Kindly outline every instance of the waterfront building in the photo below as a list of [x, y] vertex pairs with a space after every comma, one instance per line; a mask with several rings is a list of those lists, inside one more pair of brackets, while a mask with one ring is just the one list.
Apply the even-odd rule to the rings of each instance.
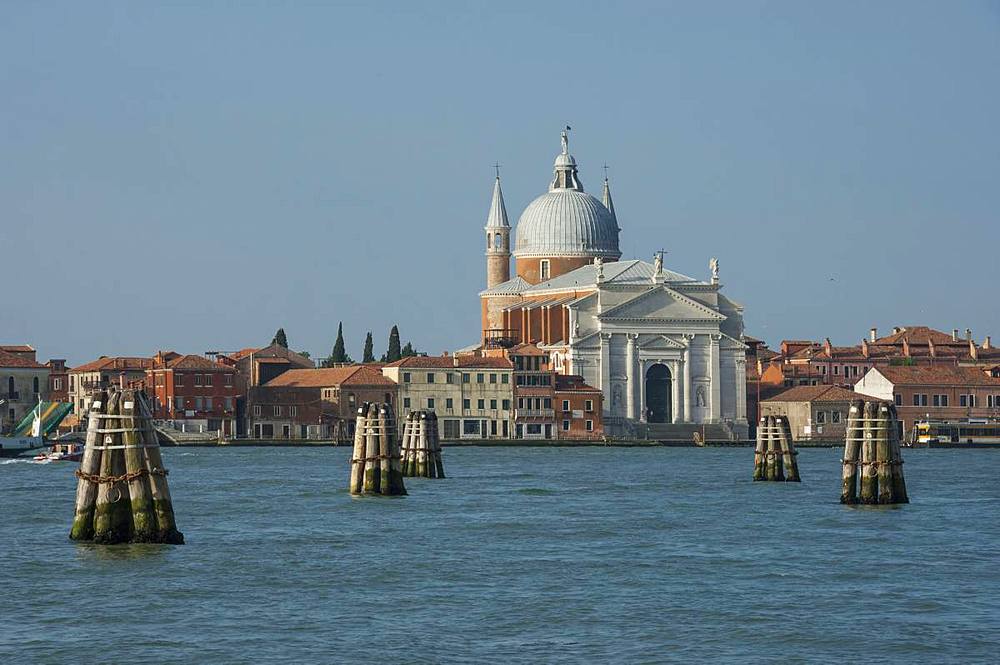
[[48, 389], [48, 394], [46, 398], [50, 401], [69, 402], [68, 383], [69, 383], [68, 376], [69, 369], [66, 365], [66, 359], [51, 359], [45, 364], [49, 368]]
[[[487, 288], [480, 293], [483, 353], [531, 342], [550, 356], [553, 369], [563, 374], [575, 374], [601, 391], [604, 427], [613, 435], [658, 437], [687, 436], [693, 425], [717, 425], [713, 436], [747, 436], [745, 356], [742, 306], [723, 294], [717, 260], [710, 261], [711, 279], [702, 281], [664, 268], [662, 251], [656, 253], [652, 262], [620, 260], [619, 227], [607, 177], [600, 201], [584, 191], [575, 158], [569, 153], [567, 132], [562, 133], [562, 150], [555, 160], [553, 179], [547, 191], [529, 204], [517, 223], [514, 252], [509, 252], [509, 226], [498, 180], [495, 184], [487, 224]], [[515, 259], [516, 275], [510, 277], [508, 252]]]
[[576, 375], [565, 375], [556, 373], [554, 397], [555, 417], [558, 428], [557, 438], [561, 440], [594, 440], [604, 437], [603, 412], [603, 396], [600, 390], [585, 383], [581, 377]]
[[39, 399], [45, 399], [48, 386], [49, 368], [37, 362], [34, 349], [26, 345], [2, 345], [0, 349], [0, 432], [8, 432], [18, 424], [25, 414], [35, 407]]
[[236, 367], [241, 388], [245, 389], [250, 387], [264, 385], [287, 370], [294, 369], [315, 369], [315, 363], [307, 357], [290, 350], [276, 343], [270, 345], [262, 348], [246, 348], [231, 354], [224, 354], [219, 356], [220, 362], [231, 364]]
[[231, 366], [196, 355], [179, 355], [173, 352], [161, 352], [152, 359], [152, 366], [145, 371], [146, 391], [151, 396], [155, 419], [165, 421], [164, 425], [186, 432], [221, 431], [223, 435], [231, 436], [235, 433], [237, 399], [240, 393], [236, 381], [236, 370]]
[[483, 357], [471, 355], [409, 356], [384, 366], [381, 372], [399, 386], [399, 417], [403, 418], [410, 410], [434, 410], [438, 418], [441, 438], [449, 440], [466, 439], [509, 439], [513, 432], [513, 364], [505, 357]]
[[365, 402], [386, 402], [395, 406], [398, 402], [398, 388], [395, 382], [384, 376], [377, 365], [346, 365], [332, 368], [289, 369], [261, 386], [251, 387], [248, 395], [247, 430], [252, 437], [261, 439], [331, 439], [345, 441], [353, 437], [358, 407]]
[[[107, 389], [113, 384], [123, 387], [145, 384], [146, 371], [153, 366], [152, 358], [142, 357], [111, 357], [103, 356], [98, 359], [74, 368], [68, 372], [69, 381], [68, 396], [80, 421], [84, 423], [95, 391]], [[165, 356], [168, 360], [178, 354], [171, 356]]]
[[846, 434], [846, 425], [851, 401], [862, 397], [853, 391], [838, 386], [826, 385], [810, 385], [789, 388], [760, 402], [761, 416], [781, 416], [787, 418], [791, 429], [793, 440], [797, 442], [820, 441], [843, 441]]
[[973, 418], [1000, 418], [1000, 377], [994, 376], [992, 368], [940, 365], [919, 365], [915, 366], [887, 366], [870, 369], [854, 386], [856, 392], [895, 403], [905, 432], [918, 420], [946, 420], [955, 421]]

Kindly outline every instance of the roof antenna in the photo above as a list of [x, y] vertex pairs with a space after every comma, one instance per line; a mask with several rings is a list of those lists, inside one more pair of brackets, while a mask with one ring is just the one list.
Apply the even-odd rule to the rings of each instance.
[[495, 168], [496, 174], [496, 179], [499, 180], [500, 178], [500, 169], [501, 165], [497, 162], [492, 166]]

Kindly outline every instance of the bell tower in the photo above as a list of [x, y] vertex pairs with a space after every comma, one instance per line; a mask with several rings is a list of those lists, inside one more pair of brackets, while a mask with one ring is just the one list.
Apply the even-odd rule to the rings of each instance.
[[492, 200], [485, 230], [487, 243], [486, 255], [487, 259], [487, 290], [510, 279], [510, 228], [501, 189], [498, 163], [495, 167], [497, 172], [494, 187]]

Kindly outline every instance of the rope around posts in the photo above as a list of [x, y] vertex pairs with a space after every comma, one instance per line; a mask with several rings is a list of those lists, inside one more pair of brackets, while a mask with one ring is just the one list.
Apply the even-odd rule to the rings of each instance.
[[400, 460], [403, 458], [399, 455], [382, 455], [373, 457], [352, 458], [349, 463], [366, 462], [370, 461], [393, 460]]
[[155, 468], [151, 470], [143, 468], [130, 473], [126, 473], [118, 476], [104, 476], [97, 474], [92, 474], [86, 473], [78, 469], [75, 472], [75, 476], [81, 479], [97, 484], [111, 484], [121, 482], [129, 482], [148, 475], [166, 477], [170, 472], [166, 469]]

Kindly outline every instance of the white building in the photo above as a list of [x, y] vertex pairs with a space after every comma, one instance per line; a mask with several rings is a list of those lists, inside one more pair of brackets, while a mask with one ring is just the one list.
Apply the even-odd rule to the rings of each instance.
[[562, 153], [556, 158], [554, 178], [548, 192], [529, 204], [518, 223], [513, 255], [517, 260], [517, 275], [498, 274], [498, 256], [510, 256], [505, 206], [497, 183], [486, 227], [489, 287], [481, 293], [484, 348], [500, 348], [521, 342], [533, 342], [551, 354], [556, 370], [579, 375], [603, 392], [605, 430], [626, 436], [640, 431], [654, 437], [688, 437], [695, 425], [718, 425], [712, 435], [747, 436], [742, 306], [722, 294], [718, 261], [712, 258], [710, 280], [702, 281], [665, 269], [659, 252], [650, 263], [637, 260], [619, 260], [618, 223], [606, 178], [601, 202], [585, 193], [564, 131]]

